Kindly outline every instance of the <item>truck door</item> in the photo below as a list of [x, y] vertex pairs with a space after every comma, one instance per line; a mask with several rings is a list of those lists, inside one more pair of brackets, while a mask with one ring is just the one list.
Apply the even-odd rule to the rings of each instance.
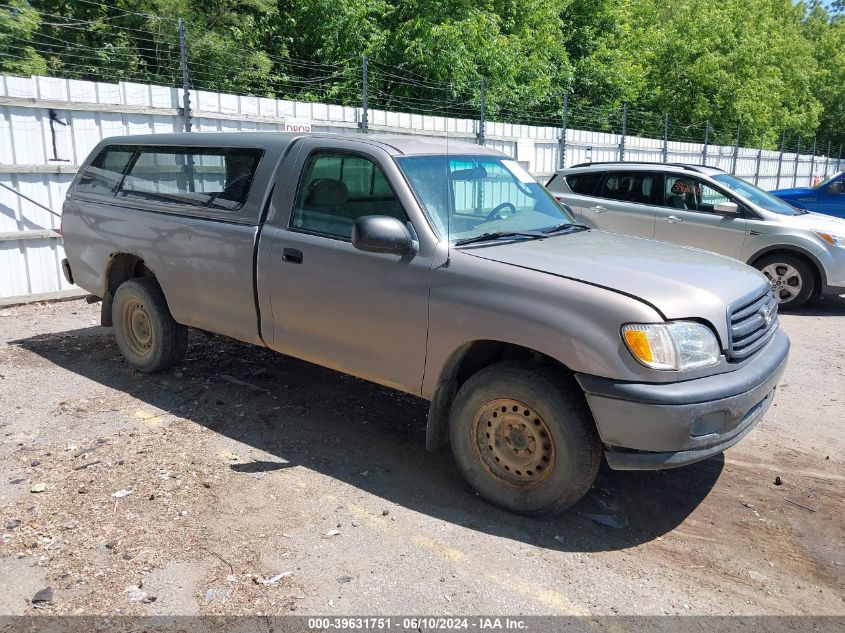
[[405, 209], [413, 203], [395, 164], [385, 150], [372, 146], [362, 153], [362, 143], [314, 137], [302, 140], [293, 165], [294, 173], [289, 191], [276, 191], [276, 208], [267, 281], [272, 303], [273, 335], [271, 347], [286, 354], [412, 393], [419, 393], [424, 370], [428, 317], [428, 296], [432, 253], [423, 248], [414, 257], [364, 252], [353, 248], [350, 237], [354, 220], [364, 215], [388, 215], [414, 226]]
[[827, 184], [823, 192], [819, 197], [818, 205], [815, 211], [822, 213], [831, 215], [845, 219], [845, 174], [838, 177]]

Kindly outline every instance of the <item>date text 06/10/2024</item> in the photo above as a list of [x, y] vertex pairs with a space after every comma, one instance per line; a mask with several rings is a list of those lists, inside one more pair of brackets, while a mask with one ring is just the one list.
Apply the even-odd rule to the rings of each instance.
[[524, 620], [518, 618], [480, 617], [407, 617], [400, 618], [380, 617], [315, 617], [308, 619], [308, 629], [320, 630], [424, 630], [428, 631], [447, 630], [524, 630], [528, 627]]

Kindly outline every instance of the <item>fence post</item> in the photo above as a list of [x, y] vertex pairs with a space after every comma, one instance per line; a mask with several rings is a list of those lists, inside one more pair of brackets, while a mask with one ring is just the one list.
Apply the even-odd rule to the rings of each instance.
[[794, 170], [792, 187], [795, 188], [797, 184], [798, 169], [801, 147], [801, 136], [799, 133], [798, 138], [798, 144], [794, 164]]
[[784, 131], [782, 134], [782, 139], [778, 161], [777, 177], [775, 189], [779, 189], [780, 185], [782, 170], [783, 157], [785, 146], [785, 139], [786, 135]]
[[738, 153], [740, 142], [740, 127], [738, 124], [736, 132], [736, 140], [733, 154], [732, 163], [732, 168], [731, 173], [736, 176], [737, 161], [738, 157]]
[[765, 136], [765, 133], [761, 133], [760, 144], [757, 155], [755, 172], [754, 181], [755, 186], [758, 184], [759, 180], [761, 165], [762, 154]]
[[361, 94], [362, 98], [362, 117], [359, 126], [362, 133], [368, 133], [368, 113], [369, 109], [368, 92], [368, 58], [366, 55], [362, 55], [362, 90]]
[[709, 120], [705, 122], [705, 132], [703, 148], [702, 153], [702, 160], [701, 164], [706, 165], [707, 160], [709, 137]]
[[812, 187], [813, 186], [815, 162], [817, 147], [817, 139], [818, 138], [814, 137], [813, 142], [812, 156], [811, 158], [809, 179], [810, 181], [808, 186]]
[[828, 144], [825, 162], [825, 169], [823, 178], [827, 178], [829, 169], [831, 150], [832, 142], [829, 138]]
[[480, 94], [479, 115], [480, 115], [478, 132], [477, 137], [477, 144], [481, 145], [485, 145], [485, 129], [486, 125], [485, 114], [486, 84], [483, 76], [480, 81]]
[[625, 142], [627, 131], [627, 102], [624, 102], [622, 106], [621, 135], [620, 143], [619, 148], [619, 161], [624, 163], [625, 159]]
[[191, 132], [192, 126], [191, 120], [192, 116], [190, 100], [188, 62], [185, 25], [184, 20], [179, 17], [178, 24], [178, 32], [180, 51], [180, 61], [182, 78], [183, 96], [183, 106], [184, 128], [185, 132]]
[[669, 122], [669, 113], [664, 113], [664, 117], [663, 125], [664, 129], [663, 140], [662, 157], [662, 161], [664, 164], [668, 162], [668, 144]]
[[840, 164], [842, 156], [842, 144], [840, 144], [839, 152], [837, 160], [837, 170], [836, 168], [837, 174], [840, 170]]
[[563, 105], [562, 128], [561, 135], [559, 141], [559, 168], [561, 169], [565, 168], [566, 152], [566, 141], [568, 126], [569, 94], [565, 92]]

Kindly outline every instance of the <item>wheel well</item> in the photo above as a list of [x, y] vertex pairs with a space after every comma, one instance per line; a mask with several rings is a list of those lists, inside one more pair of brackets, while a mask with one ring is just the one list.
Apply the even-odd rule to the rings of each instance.
[[546, 355], [529, 348], [510, 343], [485, 340], [487, 341], [476, 341], [470, 344], [461, 358], [456, 368], [455, 375], [456, 386], [458, 389], [474, 374], [485, 367], [495, 363], [510, 360], [525, 360], [556, 363], [565, 368], [562, 364]]
[[533, 349], [511, 343], [491, 340], [480, 340], [463, 345], [450, 356], [443, 368], [430, 406], [427, 423], [426, 444], [428, 450], [434, 450], [446, 441], [449, 416], [455, 395], [462, 385], [473, 375], [485, 367], [505, 360], [525, 360], [558, 366], [563, 372], [570, 373], [570, 369], [555, 359]]
[[825, 282], [822, 276], [819, 265], [810, 257], [803, 252], [786, 248], [780, 248], [763, 252], [753, 257], [748, 264], [756, 268], [757, 262], [764, 258], [775, 255], [787, 255], [799, 259], [808, 265], [813, 273], [814, 281], [814, 294], [820, 294]]
[[142, 258], [135, 255], [124, 253], [119, 253], [112, 256], [108, 264], [106, 291], [103, 297], [101, 312], [101, 325], [108, 327], [112, 325], [111, 307], [114, 294], [122, 283], [130, 279], [144, 277], [155, 277], [151, 270], [146, 266]]

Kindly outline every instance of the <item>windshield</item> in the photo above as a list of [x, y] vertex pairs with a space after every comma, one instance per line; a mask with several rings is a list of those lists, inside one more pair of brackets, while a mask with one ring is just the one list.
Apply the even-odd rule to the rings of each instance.
[[448, 237], [452, 244], [488, 233], [538, 231], [573, 223], [572, 219], [562, 206], [515, 161], [502, 157], [482, 155], [435, 155], [402, 157], [396, 159], [422, 207], [441, 236]]
[[836, 173], [826, 178], [814, 186], [813, 189], [819, 190], [823, 189], [833, 180], [837, 178], [842, 174]]
[[786, 202], [763, 190], [744, 180], [729, 174], [718, 174], [713, 176], [714, 180], [765, 210], [778, 214], [792, 216], [805, 214], [806, 212], [790, 205]]

